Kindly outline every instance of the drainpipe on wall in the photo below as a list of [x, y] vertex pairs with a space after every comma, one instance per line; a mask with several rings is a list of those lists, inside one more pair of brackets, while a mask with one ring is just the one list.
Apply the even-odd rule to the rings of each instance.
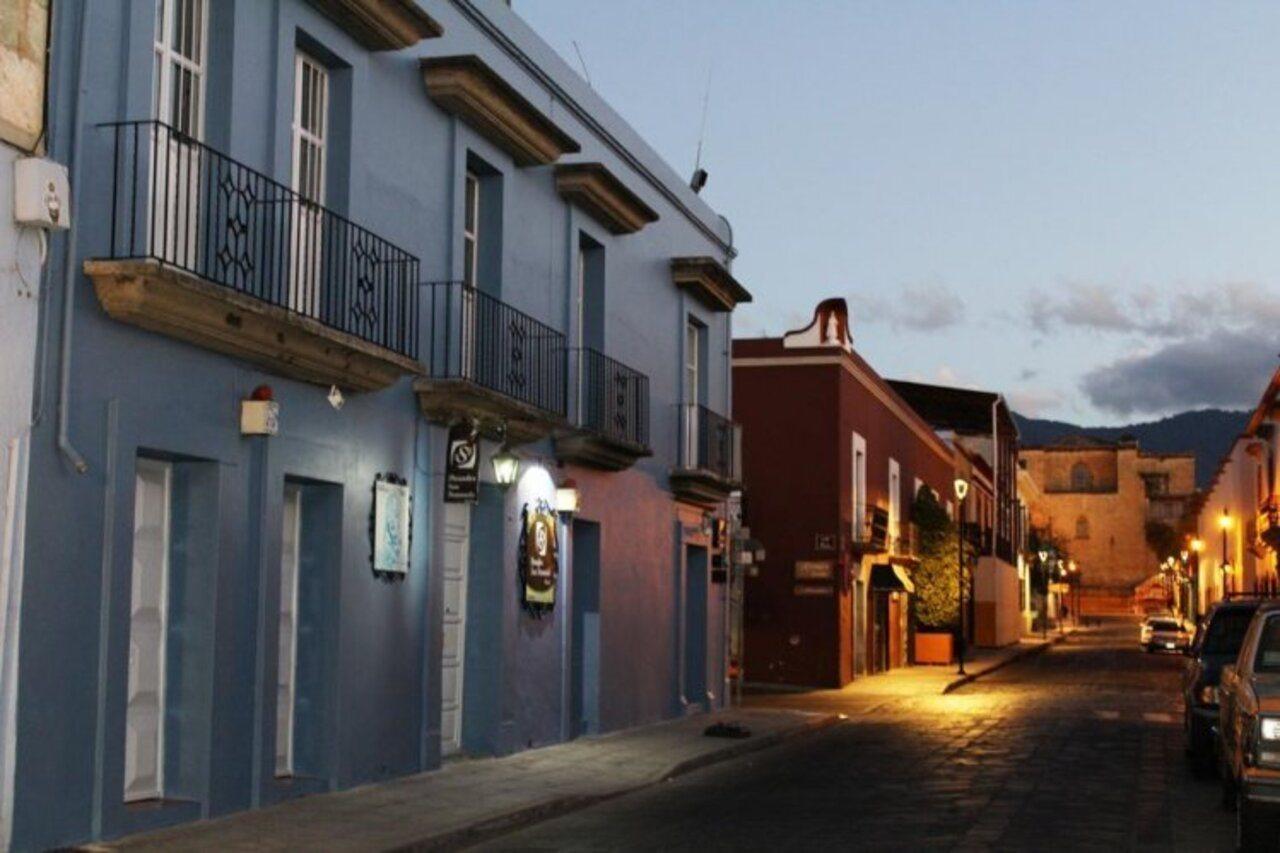
[[[71, 231], [65, 237], [63, 281], [63, 311], [60, 347], [60, 363], [57, 438], [57, 447], [78, 473], [85, 474], [89, 465], [69, 440], [69, 404], [71, 372], [71, 350], [74, 314], [74, 295], [77, 276], [73, 265], [74, 243]], [[72, 118], [71, 172], [70, 177], [72, 209], [77, 210], [76, 198], [81, 170], [82, 128], [82, 114], [86, 80], [86, 58], [88, 54], [88, 2], [82, 4], [79, 25], [79, 53], [77, 59], [77, 80]]]

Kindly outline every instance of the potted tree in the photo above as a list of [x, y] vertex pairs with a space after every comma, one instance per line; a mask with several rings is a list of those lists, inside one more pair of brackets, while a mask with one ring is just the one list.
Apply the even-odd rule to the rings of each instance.
[[930, 488], [922, 487], [916, 496], [912, 508], [912, 519], [917, 531], [917, 550], [918, 566], [913, 570], [915, 638], [914, 659], [917, 664], [947, 665], [955, 660], [955, 638], [958, 625], [959, 587], [957, 573], [958, 544], [955, 525]]

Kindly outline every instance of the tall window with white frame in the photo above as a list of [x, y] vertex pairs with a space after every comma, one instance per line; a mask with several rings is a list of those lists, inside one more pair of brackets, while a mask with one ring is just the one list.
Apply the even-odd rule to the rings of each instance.
[[705, 392], [702, 359], [705, 331], [704, 327], [691, 317], [686, 320], [684, 403], [685, 415], [684, 466], [691, 469], [700, 467], [706, 463], [702, 458], [700, 433], [701, 423], [701, 414], [699, 405]]
[[157, 186], [151, 190], [148, 229], [150, 254], [180, 266], [191, 266], [197, 260], [200, 211], [198, 200], [201, 160], [201, 150], [196, 144], [203, 136], [207, 43], [207, 8], [205, 0], [156, 0], [152, 113], [158, 124], [152, 138], [155, 160], [151, 175]]
[[888, 534], [891, 551], [897, 548], [901, 535], [901, 485], [900, 468], [897, 460], [890, 458], [889, 463], [888, 480], [889, 502]]
[[867, 511], [867, 474], [866, 470], [867, 448], [865, 439], [854, 431], [851, 442], [851, 491], [852, 537], [853, 541], [862, 542], [865, 536], [864, 530]]
[[326, 174], [326, 144], [329, 108], [329, 76], [327, 68], [300, 50], [295, 57], [295, 85], [292, 127], [292, 185], [299, 198], [295, 203], [292, 220], [293, 242], [289, 307], [308, 316], [319, 318], [321, 309], [322, 255]]
[[474, 172], [468, 171], [464, 178], [463, 251], [463, 281], [468, 287], [473, 289], [477, 286], [480, 230], [479, 222], [480, 210], [480, 188], [478, 176]]
[[167, 646], [169, 599], [169, 588], [172, 482], [172, 466], [166, 462], [138, 457], [135, 470], [134, 527], [130, 611], [125, 744], [124, 801], [160, 800], [164, 794]]
[[475, 296], [479, 283], [480, 219], [480, 180], [475, 172], [468, 170], [464, 175], [463, 246], [463, 286], [461, 296], [461, 332], [459, 336], [460, 364], [464, 375], [473, 376], [475, 344], [473, 327], [476, 315]]

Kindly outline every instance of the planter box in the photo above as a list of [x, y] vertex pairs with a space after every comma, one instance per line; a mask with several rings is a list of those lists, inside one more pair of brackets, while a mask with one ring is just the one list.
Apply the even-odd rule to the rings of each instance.
[[954, 662], [954, 635], [950, 632], [929, 632], [917, 631], [915, 635], [915, 664], [920, 665], [948, 665]]

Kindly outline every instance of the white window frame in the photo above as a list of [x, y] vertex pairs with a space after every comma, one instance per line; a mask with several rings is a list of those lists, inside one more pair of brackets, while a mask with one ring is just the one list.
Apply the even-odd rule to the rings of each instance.
[[686, 415], [685, 458], [685, 468], [698, 468], [698, 435], [700, 415], [698, 405], [699, 386], [701, 382], [701, 370], [700, 355], [702, 326], [690, 315], [686, 320], [684, 366], [684, 394]]
[[[327, 67], [300, 49], [295, 56], [294, 102], [292, 124], [292, 187], [295, 192], [317, 205], [325, 205], [327, 174], [327, 141], [329, 118], [329, 72]], [[303, 172], [303, 150], [309, 150], [313, 157], [308, 161], [313, 167], [309, 175]], [[304, 106], [309, 106], [310, 124], [304, 123]]]
[[478, 175], [469, 169], [464, 175], [463, 210], [463, 280], [467, 286], [475, 289], [478, 285], [478, 276], [480, 229], [480, 181]]
[[289, 307], [305, 315], [319, 318], [321, 305], [324, 206], [327, 180], [327, 135], [329, 116], [329, 73], [325, 66], [300, 49], [295, 55], [294, 98], [292, 121], [292, 189], [304, 200], [295, 203], [291, 219], [293, 228]]
[[853, 517], [853, 541], [858, 542], [864, 541], [867, 509], [867, 480], [866, 473], [867, 451], [865, 438], [854, 431], [851, 436], [851, 510]]
[[889, 507], [888, 532], [890, 542], [896, 544], [901, 534], [901, 475], [899, 463], [891, 457], [888, 461], [888, 485]]
[[[208, 49], [208, 0], [156, 0], [156, 28], [153, 51], [155, 62], [153, 71], [157, 76], [154, 82], [152, 111], [155, 118], [181, 132], [198, 140], [202, 138], [204, 126], [205, 84]], [[185, 123], [173, 115], [173, 105], [175, 66], [192, 74], [195, 80], [193, 92], [193, 113]], [[174, 21], [176, 15], [180, 22], [199, 16], [191, 33], [194, 58], [184, 53], [174, 41]]]

